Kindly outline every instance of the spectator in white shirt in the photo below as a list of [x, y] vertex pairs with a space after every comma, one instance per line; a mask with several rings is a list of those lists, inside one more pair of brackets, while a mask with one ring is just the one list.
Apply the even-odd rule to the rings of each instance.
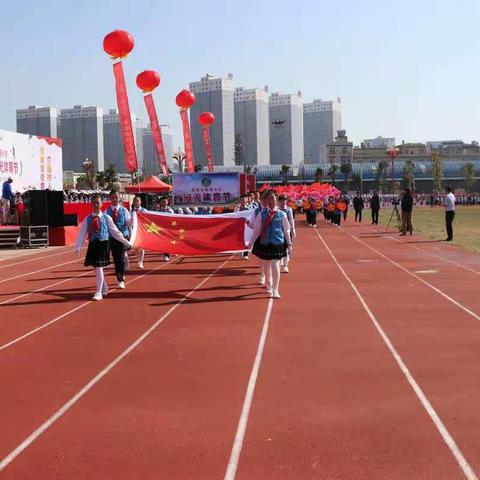
[[452, 187], [448, 186], [444, 189], [446, 190], [446, 195], [444, 200], [445, 214], [447, 237], [446, 241], [453, 241], [453, 222], [455, 215], [455, 204], [456, 200], [451, 188]]

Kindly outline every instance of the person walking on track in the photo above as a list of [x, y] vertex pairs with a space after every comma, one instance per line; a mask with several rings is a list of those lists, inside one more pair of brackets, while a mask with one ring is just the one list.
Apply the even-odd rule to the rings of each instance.
[[[122, 205], [120, 205], [118, 192], [112, 189], [110, 196], [111, 205], [106, 212], [112, 219], [115, 225], [125, 238], [128, 239], [130, 235], [131, 217], [130, 212]], [[112, 255], [115, 267], [115, 271], [118, 282], [118, 286], [121, 290], [125, 288], [125, 275], [128, 262], [127, 251], [124, 243], [119, 241], [116, 237], [110, 236], [109, 245]]]
[[264, 267], [261, 270], [266, 278], [261, 278], [259, 282], [263, 283], [267, 282], [267, 292], [271, 298], [280, 299], [279, 289], [280, 275], [280, 262], [287, 254], [291, 256], [292, 252], [292, 244], [290, 234], [290, 227], [287, 216], [285, 213], [278, 209], [276, 193], [270, 190], [265, 197], [266, 207], [255, 219], [254, 231], [251, 240], [253, 243], [258, 237], [259, 241], [254, 244], [253, 254], [257, 256]]
[[445, 189], [446, 191], [446, 195], [444, 200], [445, 214], [446, 229], [447, 235], [446, 241], [453, 241], [453, 222], [455, 215], [455, 205], [456, 199], [451, 187], [447, 186]]
[[371, 198], [370, 203], [372, 221], [372, 225], [378, 225], [378, 221], [380, 206], [380, 199], [378, 194], [375, 190]]
[[360, 196], [360, 192], [357, 191], [356, 195], [353, 200], [353, 205], [355, 213], [355, 222], [362, 222], [362, 212], [364, 208], [364, 201], [362, 197]]
[[96, 291], [92, 300], [99, 301], [108, 294], [108, 287], [104, 277], [103, 267], [110, 265], [109, 238], [113, 239], [125, 248], [130, 248], [130, 243], [118, 229], [109, 215], [101, 212], [102, 201], [100, 194], [94, 194], [91, 199], [92, 203], [93, 212], [84, 219], [79, 229], [77, 240], [76, 250], [78, 256], [84, 240], [88, 236], [89, 242], [84, 265], [94, 267], [96, 271]]
[[[142, 202], [141, 197], [137, 196], [135, 196], [132, 202], [131, 212], [131, 221], [133, 225], [133, 215], [137, 213], [138, 212], [146, 212], [147, 210], [143, 207], [142, 206]], [[143, 249], [138, 249], [137, 252], [137, 260], [139, 268], [142, 269], [144, 268], [144, 262], [145, 250]]]

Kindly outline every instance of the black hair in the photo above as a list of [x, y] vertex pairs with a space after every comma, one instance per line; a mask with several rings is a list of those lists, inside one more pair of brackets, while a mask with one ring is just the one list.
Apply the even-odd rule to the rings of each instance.
[[117, 194], [118, 196], [119, 192], [119, 191], [115, 189], [113, 189], [110, 191], [110, 195], [114, 195]]
[[448, 185], [445, 187], [445, 190], [449, 193], [453, 192], [452, 191], [452, 187]]

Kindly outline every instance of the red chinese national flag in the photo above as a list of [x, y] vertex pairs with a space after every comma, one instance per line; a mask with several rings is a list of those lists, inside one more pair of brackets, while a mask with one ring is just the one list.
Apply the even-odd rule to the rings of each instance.
[[230, 218], [218, 216], [205, 217], [197, 216], [182, 216], [171, 214], [147, 213], [143, 212], [136, 215], [132, 240], [133, 247], [165, 253], [188, 255], [200, 255], [247, 250], [244, 236], [245, 218], [237, 217]]

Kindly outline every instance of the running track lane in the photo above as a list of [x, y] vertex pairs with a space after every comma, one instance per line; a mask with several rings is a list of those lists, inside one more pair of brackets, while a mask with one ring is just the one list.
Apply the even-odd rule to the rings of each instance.
[[[112, 479], [151, 478], [159, 479], [221, 478], [229, 454], [230, 440], [235, 427], [268, 302], [263, 289], [256, 285], [258, 268], [254, 264], [237, 257], [221, 269], [165, 320], [141, 345], [116, 367], [66, 414], [8, 466], [3, 473], [5, 479], [14, 478], [86, 478], [94, 469], [96, 478]], [[224, 257], [220, 259], [185, 259], [169, 277], [169, 291], [143, 285], [140, 293], [124, 300], [114, 311], [130, 311], [114, 319], [119, 329], [124, 329], [140, 308], [151, 318], [158, 318], [192, 290], [187, 281], [198, 285], [224, 261]], [[73, 346], [66, 336], [49, 331], [49, 338], [57, 343], [67, 343], [62, 353], [57, 349], [56, 357], [63, 358], [63, 369], [70, 372], [83, 362], [82, 372], [93, 363], [89, 360], [108, 347], [110, 359], [115, 355], [111, 346], [116, 340], [107, 337], [112, 325], [99, 326], [98, 318], [94, 322], [97, 339], [91, 335], [80, 337], [79, 327], [71, 322], [63, 327], [75, 332], [82, 345]], [[44, 396], [51, 396], [55, 385], [63, 385], [58, 379], [46, 390], [44, 373], [41, 379], [29, 387], [29, 399], [22, 398], [23, 405], [33, 402], [41, 389]], [[94, 342], [80, 358], [77, 354], [69, 360], [64, 350], [85, 350], [84, 345]], [[46, 352], [38, 338], [29, 348]], [[38, 422], [21, 420], [23, 425], [37, 426]], [[80, 383], [78, 372], [75, 376], [76, 389]], [[9, 432], [17, 435], [12, 421]], [[17, 352], [22, 358], [26, 352]]]
[[[359, 245], [368, 246], [377, 254], [377, 258], [382, 259], [381, 254], [396, 263], [400, 273], [402, 266], [420, 279], [415, 279], [411, 276], [412, 280], [421, 284], [423, 280], [458, 302], [473, 313], [472, 317], [480, 322], [480, 297], [478, 285], [479, 281], [479, 275], [476, 270], [466, 269], [452, 262], [446, 262], [435, 256], [429, 255], [422, 250], [410, 247], [410, 242], [420, 241], [411, 237], [401, 242], [393, 241], [398, 235], [389, 235], [385, 236], [371, 235], [370, 229], [348, 225], [341, 230], [347, 235], [352, 235]], [[469, 265], [471, 257], [470, 252], [462, 252], [458, 249], [452, 248], [448, 245], [444, 245], [442, 251], [453, 256], [460, 265]], [[432, 243], [437, 247], [434, 251], [438, 251], [438, 243]]]
[[[225, 480], [237, 479], [294, 480], [316, 479], [395, 480], [410, 478], [444, 480], [465, 479], [464, 475], [351, 288], [312, 229], [300, 228], [295, 248], [292, 273], [282, 279], [282, 301], [275, 304], [250, 418], [236, 476], [225, 476]], [[357, 249], [356, 245], [324, 233], [339, 251]], [[399, 320], [398, 311], [390, 307], [389, 315]]]
[[[0, 378], [4, 395], [0, 396], [0, 422], [3, 434], [0, 438], [0, 457], [4, 456], [7, 450], [13, 448], [18, 435], [26, 435], [47, 416], [62, 401], [78, 389], [95, 372], [144, 330], [164, 309], [160, 308], [147, 314], [148, 298], [156, 298], [167, 282], [173, 289], [187, 287], [199, 282], [198, 278], [211, 273], [211, 268], [197, 270], [195, 277], [190, 269], [161, 262], [152, 266], [161, 270], [142, 272], [143, 276], [120, 292], [113, 292], [102, 302], [88, 302], [83, 309], [73, 312], [68, 316], [7, 349], [0, 352]], [[171, 289], [172, 302], [181, 296]], [[8, 432], [14, 435], [9, 438]]]
[[[340, 263], [362, 294], [435, 409], [454, 438], [469, 463], [477, 474], [480, 470], [480, 438], [478, 434], [480, 430], [480, 324], [468, 314], [409, 275], [338, 229], [331, 228], [321, 232]], [[464, 282], [469, 282], [471, 274], [464, 272]], [[358, 263], [359, 259], [370, 259], [372, 263]]]

